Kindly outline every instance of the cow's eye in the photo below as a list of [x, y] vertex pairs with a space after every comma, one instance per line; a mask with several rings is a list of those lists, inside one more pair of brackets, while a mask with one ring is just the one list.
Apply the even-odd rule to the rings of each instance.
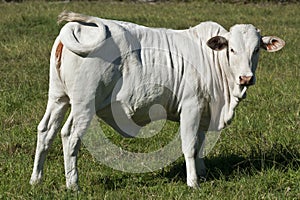
[[232, 48], [229, 50], [233, 53], [235, 53], [234, 49]]

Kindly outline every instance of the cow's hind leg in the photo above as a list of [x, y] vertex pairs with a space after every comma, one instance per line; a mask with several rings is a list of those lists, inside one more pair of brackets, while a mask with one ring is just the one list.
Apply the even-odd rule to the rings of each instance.
[[30, 181], [30, 184], [35, 184], [41, 182], [43, 174], [43, 167], [47, 152], [50, 147], [57, 132], [60, 127], [61, 123], [68, 108], [68, 97], [64, 97], [54, 98], [49, 98], [45, 114], [44, 115], [38, 126], [37, 143], [35, 156], [33, 170]]
[[61, 136], [62, 134], [62, 140], [64, 156], [64, 162], [66, 182], [66, 186], [67, 188], [75, 191], [79, 189], [78, 182], [77, 158], [78, 152], [80, 147], [81, 139], [86, 131], [94, 114], [94, 112], [86, 108], [91, 108], [94, 104], [90, 106], [72, 105], [70, 114], [67, 120], [62, 129]]

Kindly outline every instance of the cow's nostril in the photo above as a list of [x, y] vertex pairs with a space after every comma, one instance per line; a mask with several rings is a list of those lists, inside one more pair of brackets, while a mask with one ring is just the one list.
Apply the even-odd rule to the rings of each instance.
[[253, 76], [241, 76], [239, 77], [240, 85], [245, 85], [246, 86], [254, 84], [253, 83]]

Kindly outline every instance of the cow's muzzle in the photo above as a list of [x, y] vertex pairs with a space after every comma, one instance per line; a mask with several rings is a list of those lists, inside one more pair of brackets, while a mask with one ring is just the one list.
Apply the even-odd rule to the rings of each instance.
[[254, 84], [254, 76], [240, 76], [239, 78], [239, 82], [241, 86], [250, 86]]

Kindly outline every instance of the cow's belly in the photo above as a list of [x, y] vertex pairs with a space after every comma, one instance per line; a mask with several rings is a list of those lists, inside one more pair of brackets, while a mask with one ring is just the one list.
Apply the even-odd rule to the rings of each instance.
[[[179, 121], [178, 105], [172, 100], [173, 96], [172, 96], [166, 91], [161, 93], [154, 94], [140, 93], [137, 95], [126, 93], [118, 96], [118, 94], [114, 97], [110, 97], [110, 100], [107, 100], [105, 105], [102, 103], [95, 106], [101, 106], [97, 111], [97, 115], [118, 132], [124, 136], [130, 136], [134, 137], [138, 134], [141, 128], [149, 123], [157, 120], [166, 119], [174, 121]], [[139, 95], [143, 94], [143, 96]]]
[[[151, 122], [161, 119], [166, 119], [166, 115], [165, 114], [159, 115], [161, 116], [156, 116], [156, 118], [151, 118], [149, 115], [149, 111], [146, 115], [143, 109], [143, 111], [138, 111], [132, 116], [130, 116], [126, 115], [125, 111], [122, 107], [120, 102], [115, 102], [113, 106], [111, 105], [98, 111], [97, 116], [99, 117], [119, 133], [124, 136], [127, 137], [133, 137], [137, 136], [141, 128]], [[175, 116], [169, 117], [169, 115], [167, 119], [178, 121], [179, 121], [179, 118]]]

